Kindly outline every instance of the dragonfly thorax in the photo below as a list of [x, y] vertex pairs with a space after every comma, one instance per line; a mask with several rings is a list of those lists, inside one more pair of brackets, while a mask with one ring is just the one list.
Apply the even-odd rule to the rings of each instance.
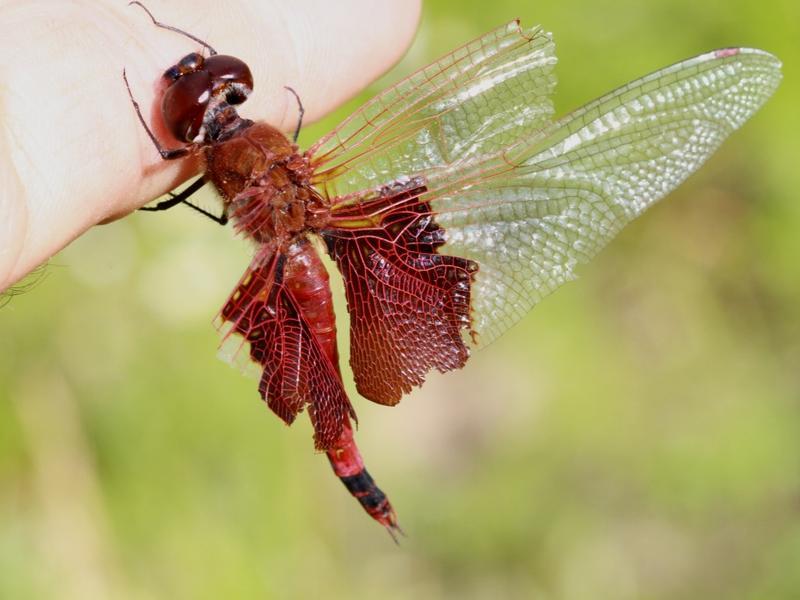
[[324, 226], [328, 219], [328, 205], [310, 185], [311, 168], [306, 157], [298, 153], [297, 147], [282, 133], [266, 123], [255, 123], [228, 139], [206, 147], [207, 175], [221, 193], [229, 215], [234, 221], [238, 230], [260, 243], [290, 238], [302, 232]]

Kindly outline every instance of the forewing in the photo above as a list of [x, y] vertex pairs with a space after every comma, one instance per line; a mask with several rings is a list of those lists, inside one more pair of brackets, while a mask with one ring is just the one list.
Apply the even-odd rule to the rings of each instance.
[[[400, 171], [395, 186], [417, 189], [412, 199], [392, 196], [392, 184], [334, 199], [333, 226], [352, 232], [344, 251], [334, 255], [344, 276], [351, 319], [352, 360], [356, 381], [376, 380], [378, 389], [358, 385], [364, 396], [381, 402], [421, 382], [430, 367], [445, 370], [459, 367], [466, 360], [462, 345], [442, 324], [442, 310], [421, 311], [406, 283], [420, 279], [386, 280], [386, 264], [394, 268], [410, 255], [403, 233], [409, 229], [393, 230], [391, 217], [398, 211], [418, 211], [436, 227], [436, 265], [464, 266], [445, 275], [444, 281], [458, 281], [461, 273], [468, 272], [469, 289], [441, 286], [429, 306], [440, 307], [466, 297], [470, 303], [469, 321], [451, 318], [461, 313], [445, 311], [465, 342], [487, 345], [530, 310], [539, 300], [573, 277], [575, 268], [595, 255], [622, 227], [693, 173], [727, 136], [755, 112], [774, 91], [780, 80], [780, 61], [761, 50], [726, 49], [695, 57], [635, 81], [538, 130], [523, 128], [524, 137], [512, 145], [497, 149], [494, 142], [472, 144], [489, 152], [462, 160], [455, 156], [445, 161], [435, 147], [436, 160], [426, 164], [421, 172]], [[418, 363], [402, 341], [414, 339], [422, 346], [446, 340], [440, 351], [455, 359], [449, 364], [433, 364], [421, 351]], [[399, 160], [391, 153], [377, 177], [417, 163]], [[387, 369], [380, 378], [374, 375], [376, 360]], [[375, 166], [385, 159], [378, 151], [368, 161]], [[479, 134], [491, 140], [495, 139], [490, 126]], [[358, 179], [344, 172], [345, 188]], [[384, 130], [369, 131], [373, 139], [382, 139]], [[392, 376], [403, 385], [390, 384]]]
[[780, 61], [766, 52], [750, 49], [727, 49], [701, 55], [666, 68], [628, 84], [582, 108], [496, 156], [457, 165], [428, 179], [429, 193], [423, 197], [433, 208], [448, 240], [439, 252], [472, 259], [479, 264], [472, 291], [472, 323], [480, 344], [490, 343], [532, 308], [543, 297], [574, 276], [575, 267], [593, 257], [626, 224], [692, 174], [730, 133], [742, 125], [772, 94], [780, 81]]
[[555, 63], [554, 48], [550, 35], [537, 28], [522, 30], [518, 22], [514, 21], [456, 50], [373, 98], [310, 149], [307, 153], [315, 170], [313, 183], [331, 198], [390, 183], [404, 175], [419, 174], [468, 162], [477, 157], [494, 153], [519, 139], [529, 137], [548, 122], [554, 110], [550, 98], [556, 81], [551, 71]]
[[332, 364], [310, 328], [282, 274], [289, 268], [286, 257], [267, 246], [262, 247], [220, 313], [219, 321], [226, 358], [236, 360], [248, 357], [256, 366], [260, 376], [259, 392], [270, 408], [289, 425], [305, 407], [309, 405], [315, 430], [315, 443], [318, 449], [329, 449], [337, 439], [347, 416], [355, 416], [345, 392], [336, 366]]

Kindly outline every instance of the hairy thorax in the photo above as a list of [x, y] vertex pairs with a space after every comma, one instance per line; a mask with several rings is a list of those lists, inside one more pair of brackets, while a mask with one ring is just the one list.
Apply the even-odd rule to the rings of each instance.
[[287, 242], [306, 230], [323, 228], [329, 219], [329, 205], [308, 183], [312, 170], [306, 157], [298, 153], [297, 148], [284, 134], [266, 123], [255, 123], [227, 140], [206, 148], [208, 175], [222, 195], [229, 216], [234, 222], [238, 231], [260, 243]]

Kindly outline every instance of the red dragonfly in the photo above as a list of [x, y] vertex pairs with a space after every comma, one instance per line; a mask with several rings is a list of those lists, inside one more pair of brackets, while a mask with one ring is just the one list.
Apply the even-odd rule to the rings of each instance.
[[368, 474], [353, 437], [354, 410], [343, 388], [328, 275], [318, 255], [323, 250], [335, 261], [344, 280], [351, 325], [351, 363], [358, 392], [369, 400], [393, 406], [434, 369], [445, 372], [463, 367], [473, 349], [487, 345], [524, 316], [539, 300], [573, 277], [576, 266], [589, 260], [627, 223], [683, 181], [769, 98], [780, 81], [780, 61], [762, 50], [732, 47], [703, 54], [633, 81], [562, 118], [553, 120], [554, 43], [541, 27], [524, 30], [516, 20], [456, 50], [378, 95], [305, 152], [271, 125], [242, 118], [235, 109], [252, 92], [252, 74], [242, 60], [220, 54], [200, 39], [150, 18], [157, 25], [182, 34], [203, 45], [210, 55], [190, 54], [166, 71], [161, 113], [170, 131], [185, 146], [166, 150], [149, 129], [131, 95], [139, 119], [164, 160], [202, 152], [206, 173], [189, 187], [148, 210], [162, 210], [186, 202], [205, 182], [211, 182], [222, 197], [222, 215], [208, 215], [223, 224], [231, 219], [237, 232], [255, 243], [254, 257], [217, 319], [226, 346], [258, 367], [260, 395], [281, 419], [289, 424], [306, 408], [313, 425], [316, 449], [325, 451], [335, 473], [366, 511], [394, 536], [400, 531], [391, 503]]

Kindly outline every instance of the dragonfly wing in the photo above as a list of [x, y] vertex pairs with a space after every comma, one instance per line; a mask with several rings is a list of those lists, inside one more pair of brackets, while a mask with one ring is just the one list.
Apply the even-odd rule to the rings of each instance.
[[549, 122], [554, 110], [550, 98], [556, 83], [552, 71], [556, 61], [551, 36], [538, 27], [525, 31], [514, 21], [456, 50], [373, 98], [307, 151], [314, 168], [313, 183], [331, 198], [391, 183], [399, 177], [466, 162], [476, 157], [493, 153], [522, 138], [528, 137]]
[[443, 172], [429, 181], [426, 199], [437, 213], [436, 220], [446, 233], [446, 243], [438, 251], [473, 260], [480, 266], [472, 290], [472, 324], [481, 345], [490, 343], [531, 309], [543, 297], [574, 277], [575, 266], [588, 261], [628, 223], [697, 170], [729, 134], [742, 125], [772, 95], [780, 80], [780, 61], [766, 52], [749, 49], [727, 49], [708, 53], [676, 64], [628, 84], [565, 117], [529, 139], [523, 140], [493, 158]]
[[265, 245], [260, 248], [256, 256], [218, 316], [218, 325], [223, 338], [222, 357], [234, 362], [249, 362], [255, 366], [260, 379], [259, 392], [270, 408], [289, 425], [305, 407], [309, 405], [315, 432], [315, 443], [318, 449], [328, 449], [335, 443], [341, 433], [346, 418], [354, 414], [336, 367], [327, 355], [309, 326], [293, 293], [291, 283], [285, 280], [284, 274], [293, 271], [292, 254], [288, 257]]
[[[394, 402], [413, 385], [419, 385], [432, 367], [443, 371], [463, 366], [468, 345], [482, 346], [491, 342], [528, 312], [540, 299], [574, 277], [575, 266], [592, 258], [621, 228], [694, 172], [727, 136], [755, 112], [774, 91], [780, 80], [780, 61], [765, 52], [748, 49], [728, 49], [705, 54], [661, 70], [629, 84], [538, 130], [524, 130], [526, 136], [491, 153], [437, 164], [436, 168], [400, 174], [395, 183], [335, 199], [331, 230], [323, 233], [344, 277], [351, 320], [352, 362], [359, 390], [369, 399]], [[452, 361], [439, 363], [426, 357], [426, 348], [434, 348]], [[379, 151], [367, 161], [376, 165], [384, 159]], [[387, 174], [398, 166], [389, 155]], [[416, 339], [418, 358], [407, 341]], [[460, 304], [470, 303], [466, 320]], [[348, 171], [344, 173], [347, 187], [353, 179]], [[349, 238], [338, 247], [330, 241]], [[387, 277], [402, 270], [402, 279]], [[482, 134], [494, 139], [490, 129]]]
[[[461, 334], [469, 325], [471, 279], [478, 266], [467, 259], [439, 254], [436, 249], [444, 243], [443, 230], [432, 221], [430, 207], [419, 200], [425, 189], [420, 178], [381, 189], [373, 198], [335, 212], [332, 226], [322, 233], [330, 253], [343, 276], [351, 323], [351, 362], [358, 391], [366, 398], [385, 404], [396, 404], [413, 386], [420, 385], [433, 367], [442, 372], [462, 367], [468, 358], [468, 349]], [[355, 223], [362, 223], [357, 228], [347, 227]]]

